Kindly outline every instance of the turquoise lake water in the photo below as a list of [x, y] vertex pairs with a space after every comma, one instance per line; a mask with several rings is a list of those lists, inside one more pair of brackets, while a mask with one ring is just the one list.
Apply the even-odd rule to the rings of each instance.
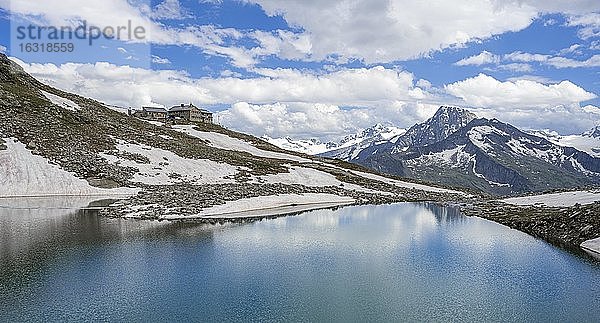
[[585, 256], [560, 249], [525, 234], [483, 219], [465, 217], [453, 209], [424, 204], [407, 203], [381, 206], [361, 206], [319, 211], [248, 224], [232, 224], [220, 226], [101, 218], [92, 211], [69, 211], [60, 209], [0, 207], [0, 322], [31, 321], [115, 321], [139, 322], [172, 321], [327, 321], [354, 322], [377, 321], [555, 321], [596, 322], [600, 320], [600, 262]]

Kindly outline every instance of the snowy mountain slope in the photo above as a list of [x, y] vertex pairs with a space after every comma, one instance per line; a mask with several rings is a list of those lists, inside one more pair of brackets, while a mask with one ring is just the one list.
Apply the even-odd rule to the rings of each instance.
[[595, 138], [600, 138], [600, 123], [593, 128], [586, 132], [581, 135], [583, 136]]
[[316, 139], [306, 139], [294, 140], [288, 137], [282, 138], [271, 138], [263, 135], [263, 139], [272, 144], [283, 149], [304, 153], [311, 155], [319, 155], [325, 157], [334, 158], [347, 161], [353, 158], [365, 148], [375, 142], [380, 142], [389, 140], [406, 132], [406, 130], [392, 126], [386, 126], [381, 124], [377, 124], [369, 128], [364, 129], [356, 133], [344, 137], [338, 142], [331, 142], [323, 143]]
[[221, 149], [232, 150], [242, 152], [246, 152], [255, 156], [260, 157], [287, 160], [302, 162], [312, 162], [312, 160], [294, 155], [284, 153], [269, 151], [257, 148], [248, 142], [240, 139], [234, 138], [224, 134], [207, 131], [201, 131], [194, 129], [194, 125], [174, 125], [173, 129], [180, 131], [194, 137], [208, 141], [210, 146]]
[[422, 123], [416, 124], [403, 134], [393, 137], [386, 141], [382, 142], [375, 142], [363, 149], [350, 160], [353, 161], [358, 161], [370, 158], [370, 156], [380, 153], [398, 153], [406, 150], [410, 147], [422, 147], [440, 141], [444, 139], [476, 118], [474, 114], [462, 108], [445, 106], [441, 106], [432, 117]]
[[544, 138], [558, 145], [568, 147], [572, 147], [585, 152], [592, 156], [600, 158], [600, 126], [596, 126], [596, 127], [580, 135], [569, 135], [563, 136], [551, 131], [530, 131], [530, 133]]
[[[213, 124], [190, 124], [171, 126], [139, 119], [120, 112], [99, 102], [58, 90], [37, 81], [4, 56], [0, 54], [0, 134], [0, 138], [8, 138], [0, 142], [0, 180], [10, 189], [0, 191], [0, 197], [19, 195], [87, 195], [101, 193], [139, 192], [135, 196], [115, 204], [108, 213], [115, 216], [126, 215], [126, 209], [154, 205], [143, 217], [158, 218], [168, 213], [183, 216], [198, 214], [205, 208], [244, 198], [289, 194], [291, 204], [302, 202], [307, 194], [327, 194], [339, 196], [339, 200], [378, 203], [397, 201], [462, 199], [465, 195], [460, 192], [406, 182], [415, 186], [411, 189], [363, 176], [356, 171], [357, 167], [343, 163], [282, 150], [257, 138], [228, 130]], [[367, 174], [368, 170], [357, 168]]]
[[[353, 161], [379, 171], [454, 186], [466, 187], [496, 194], [511, 194], [530, 191], [542, 191], [553, 188], [570, 188], [600, 183], [600, 160], [574, 148], [560, 146], [545, 139], [525, 133], [514, 127], [496, 120], [474, 119], [444, 139], [436, 142], [415, 140], [429, 144], [421, 146], [408, 146], [397, 150], [398, 145], [392, 143], [371, 147], [365, 150]], [[445, 134], [444, 129], [453, 129], [447, 126], [437, 133]], [[420, 126], [416, 129], [432, 129], [426, 126]], [[470, 120], [470, 116], [454, 120]]]
[[2, 187], [1, 197], [45, 196], [60, 195], [91, 196], [103, 196], [128, 195], [137, 193], [138, 189], [124, 188], [105, 189], [91, 186], [88, 182], [83, 179], [78, 178], [73, 174], [62, 169], [57, 165], [50, 164], [47, 159], [32, 153], [25, 145], [14, 138], [2, 138], [4, 149], [0, 150], [0, 187]]
[[305, 154], [312, 155], [317, 155], [325, 152], [337, 146], [337, 144], [332, 142], [323, 143], [317, 139], [298, 139], [296, 140], [289, 137], [279, 138], [272, 138], [265, 135], [262, 139], [284, 150], [293, 151]]
[[110, 164], [137, 169], [130, 181], [135, 183], [139, 183], [149, 185], [159, 185], [172, 184], [184, 182], [198, 185], [202, 184], [221, 183], [230, 183], [234, 182], [232, 177], [238, 172], [237, 168], [226, 163], [213, 161], [205, 159], [198, 159], [181, 157], [170, 151], [145, 145], [134, 144], [118, 140], [116, 146], [116, 150], [111, 153], [104, 153], [98, 154], [102, 157]]
[[404, 134], [407, 130], [391, 126], [384, 126], [380, 124], [377, 124], [358, 133], [344, 138], [339, 144], [337, 148], [324, 153], [321, 153], [320, 156], [338, 159], [348, 161], [355, 158], [366, 148], [374, 144], [386, 142]]

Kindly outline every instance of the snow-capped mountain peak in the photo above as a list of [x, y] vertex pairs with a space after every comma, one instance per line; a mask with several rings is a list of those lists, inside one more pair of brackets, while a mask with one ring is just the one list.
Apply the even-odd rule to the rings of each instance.
[[343, 148], [359, 143], [369, 140], [373, 139], [373, 141], [378, 140], [388, 140], [393, 137], [404, 134], [407, 130], [392, 126], [388, 126], [378, 123], [373, 126], [359, 131], [355, 134], [349, 135], [344, 137], [339, 143], [338, 148]]
[[413, 126], [401, 137], [395, 141], [396, 146], [394, 150], [398, 151], [406, 147], [420, 147], [443, 140], [453, 133], [465, 126], [478, 116], [465, 109], [459, 107], [447, 106], [441, 106], [431, 118], [422, 123]]

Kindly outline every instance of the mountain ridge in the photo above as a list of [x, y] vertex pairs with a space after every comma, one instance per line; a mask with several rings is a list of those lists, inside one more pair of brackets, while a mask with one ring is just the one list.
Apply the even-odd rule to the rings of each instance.
[[[530, 135], [510, 125], [494, 119], [490, 120], [482, 118], [470, 121], [467, 125], [440, 141], [423, 146], [414, 146], [398, 151], [388, 146], [384, 151], [379, 150], [373, 151], [365, 150], [358, 158], [352, 161], [379, 171], [451, 185], [473, 188], [496, 194], [512, 194], [561, 188], [573, 188], [600, 183], [600, 160], [574, 148], [559, 146], [543, 138]], [[462, 161], [453, 164], [451, 158]]]
[[362, 165], [379, 172], [457, 187], [472, 189], [492, 194], [511, 195], [528, 192], [539, 192], [555, 189], [570, 189], [595, 185], [600, 182], [600, 170], [597, 165], [600, 155], [600, 138], [595, 137], [598, 127], [581, 135], [563, 136], [537, 131], [525, 132], [513, 126], [495, 119], [479, 118], [467, 109], [449, 106], [441, 106], [432, 117], [421, 123], [415, 124], [404, 133], [393, 137], [388, 140], [372, 140], [365, 145], [355, 145], [343, 149], [341, 154], [328, 152], [320, 155], [341, 159]]

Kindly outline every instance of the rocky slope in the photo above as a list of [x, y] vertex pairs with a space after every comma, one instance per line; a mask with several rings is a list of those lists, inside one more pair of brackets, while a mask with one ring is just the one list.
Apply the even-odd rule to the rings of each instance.
[[467, 198], [464, 193], [376, 175], [350, 164], [285, 151], [254, 137], [238, 133], [210, 124], [167, 125], [137, 119], [96, 101], [58, 90], [38, 82], [5, 56], [0, 54], [0, 159], [0, 183], [9, 189], [0, 192], [0, 196], [95, 195], [134, 194], [105, 211], [106, 215], [146, 218], [164, 218], [175, 215], [181, 218], [198, 214], [203, 210], [229, 201], [289, 194], [291, 206], [306, 202], [308, 192], [312, 202], [317, 194], [331, 202], [331, 196], [338, 196], [346, 205], [349, 198], [355, 203], [384, 203], [396, 201], [449, 200], [463, 200]]

